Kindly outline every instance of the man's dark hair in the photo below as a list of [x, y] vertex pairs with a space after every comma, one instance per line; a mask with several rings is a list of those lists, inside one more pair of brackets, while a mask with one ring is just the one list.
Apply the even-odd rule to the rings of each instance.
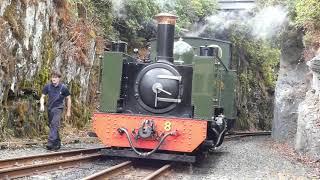
[[56, 70], [53, 70], [51, 74], [51, 77], [56, 77], [61, 78], [62, 75], [61, 75], [60, 71]]

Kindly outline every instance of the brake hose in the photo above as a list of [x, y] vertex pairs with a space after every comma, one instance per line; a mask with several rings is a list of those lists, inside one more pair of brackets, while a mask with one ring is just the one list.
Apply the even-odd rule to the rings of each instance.
[[164, 141], [168, 136], [172, 136], [176, 135], [176, 132], [171, 132], [167, 133], [163, 136], [161, 137], [160, 141], [156, 147], [152, 150], [148, 152], [141, 152], [136, 149], [133, 145], [132, 141], [128, 132], [127, 129], [123, 128], [118, 128], [118, 132], [121, 134], [125, 133], [131, 148], [132, 148], [134, 152], [140, 156], [144, 156], [144, 157], [148, 156], [152, 154], [159, 149], [159, 148]]
[[227, 127], [227, 123], [225, 119], [223, 119], [224, 124], [224, 128], [222, 132], [220, 133], [217, 141], [214, 146], [215, 147], [217, 147], [221, 145], [221, 140], [222, 136], [226, 133]]

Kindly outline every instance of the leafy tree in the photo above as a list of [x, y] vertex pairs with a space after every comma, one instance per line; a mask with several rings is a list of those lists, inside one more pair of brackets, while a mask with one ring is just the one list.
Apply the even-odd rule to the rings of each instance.
[[263, 40], [254, 38], [246, 26], [241, 26], [237, 25], [230, 28], [229, 33], [230, 40], [233, 44], [232, 55], [234, 64], [236, 62], [239, 83], [238, 86], [238, 98], [237, 105], [239, 112], [239, 118], [237, 122], [238, 128], [246, 129], [250, 128], [269, 129], [271, 128], [273, 105], [273, 93], [277, 76], [277, 72], [279, 65], [280, 50], [273, 47], [273, 43]]
[[315, 27], [316, 28], [320, 28], [320, 4], [318, 0], [297, 0], [296, 9], [297, 15], [296, 22], [301, 25], [311, 25]]
[[103, 36], [109, 39], [113, 39], [116, 37], [116, 33], [117, 34], [112, 25], [113, 21], [112, 6], [112, 4], [110, 0], [91, 0], [92, 5], [94, 6], [94, 10], [93, 12], [95, 16], [95, 20], [100, 24], [100, 27], [103, 28], [99, 30], [102, 35], [103, 33]]
[[318, 49], [320, 46], [320, 4], [318, 0], [297, 0], [296, 7], [296, 15], [297, 13], [296, 21], [297, 25], [304, 28], [305, 32], [304, 41], [307, 48], [305, 54], [305, 55], [308, 60], [308, 56], [312, 57], [318, 53], [313, 50], [314, 49]]
[[179, 19], [178, 19], [176, 28], [178, 33], [179, 32], [184, 29], [190, 29], [193, 24], [197, 23], [201, 23], [205, 21], [205, 18], [217, 12], [217, 8], [218, 6], [216, 1], [212, 0], [174, 0], [176, 1], [171, 1], [167, 3], [163, 6], [163, 11], [171, 12], [177, 15]]
[[[112, 9], [112, 4], [111, 0], [65, 0], [65, 2], [68, 2], [68, 9], [70, 10], [74, 17], [81, 18], [89, 21], [99, 26], [95, 26], [96, 33], [103, 36], [107, 39], [114, 39], [116, 35], [116, 33], [112, 25], [113, 18]], [[63, 2], [61, 1], [55, 0], [58, 2]]]
[[216, 1], [208, 0], [183, 0], [165, 1], [143, 0], [129, 0], [125, 2], [124, 8], [125, 16], [118, 16], [114, 18], [113, 25], [119, 33], [119, 37], [123, 40], [128, 42], [132, 45], [141, 45], [141, 41], [142, 42], [151, 38], [155, 37], [156, 29], [156, 25], [153, 20], [155, 15], [161, 12], [167, 12], [172, 13], [178, 16], [178, 19], [176, 27], [176, 32], [179, 32], [183, 29], [190, 29], [193, 24], [198, 23], [204, 22], [206, 17], [216, 13], [217, 5]]
[[116, 16], [113, 21], [113, 25], [115, 29], [119, 32], [119, 36], [121, 40], [127, 41], [131, 45], [140, 45], [146, 39], [152, 38], [155, 34], [155, 25], [153, 22], [153, 18], [156, 14], [160, 12], [159, 6], [152, 0], [128, 0], [124, 6], [124, 11], [126, 12], [125, 16]]

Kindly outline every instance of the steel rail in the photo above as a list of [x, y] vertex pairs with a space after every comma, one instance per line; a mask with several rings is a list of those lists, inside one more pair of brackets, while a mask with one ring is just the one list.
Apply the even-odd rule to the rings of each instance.
[[7, 159], [0, 160], [0, 170], [6, 168], [20, 166], [24, 165], [29, 164], [39, 163], [39, 161], [48, 161], [49, 157], [51, 159], [57, 158], [55, 159], [60, 159], [73, 156], [87, 154], [99, 152], [99, 151], [104, 148], [92, 148], [88, 149], [81, 149], [77, 150], [65, 151], [58, 152], [48, 153], [37, 155], [28, 156], [15, 158]]
[[259, 132], [239, 132], [231, 134], [226, 134], [225, 137], [226, 139], [237, 138], [243, 137], [254, 136], [267, 136], [271, 135], [271, 131], [263, 131]]
[[168, 170], [168, 169], [172, 166], [168, 164], [161, 167], [161, 168], [154, 172], [149, 175], [145, 178], [142, 180], [151, 180], [156, 178], [161, 174]]
[[[127, 161], [122, 163], [111, 167], [96, 173], [86, 177], [80, 180], [92, 180], [107, 179], [114, 174], [125, 168], [127, 168], [132, 165], [132, 163], [131, 161]], [[172, 166], [168, 164], [161, 167], [161, 168], [156, 170], [156, 171], [152, 173], [143, 179], [144, 180], [151, 180], [156, 178], [159, 176], [171, 167]]]
[[256, 136], [261, 135], [271, 135], [271, 131], [259, 131], [257, 132], [237, 132], [229, 134], [226, 134], [226, 136], [241, 135], [246, 135], [250, 136], [251, 135], [253, 136], [258, 135]]
[[62, 160], [52, 161], [54, 162], [41, 163], [32, 165], [28, 165], [19, 167], [0, 169], [0, 179], [9, 179], [28, 176], [35, 174], [37, 174], [54, 170], [59, 169], [74, 167], [78, 165], [80, 164], [78, 163], [86, 162], [102, 157], [103, 155], [99, 153], [94, 153], [87, 155], [83, 155], [79, 157], [71, 158]]
[[104, 179], [108, 177], [109, 175], [110, 177], [110, 173], [115, 173], [131, 165], [132, 163], [131, 161], [128, 161], [124, 162], [120, 164], [113, 166], [109, 168], [96, 173], [86, 177], [81, 180], [83, 180]]

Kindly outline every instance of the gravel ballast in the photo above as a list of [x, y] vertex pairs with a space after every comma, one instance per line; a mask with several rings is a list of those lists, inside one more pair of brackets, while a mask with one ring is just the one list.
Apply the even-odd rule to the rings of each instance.
[[[215, 152], [208, 154], [206, 159], [189, 167], [185, 164], [174, 166], [174, 168], [165, 179], [179, 179], [183, 180], [200, 179], [298, 179], [320, 179], [319, 169], [299, 162], [293, 158], [289, 158], [278, 150], [273, 148], [273, 142], [270, 137], [246, 137], [246, 138], [227, 140]], [[116, 164], [118, 164], [126, 160], [126, 159], [105, 158], [95, 162], [82, 164], [80, 168], [74, 168], [43, 174], [21, 179], [80, 179], [84, 177]], [[38, 154], [49, 152], [41, 147], [36, 147], [34, 148], [30, 148], [11, 150], [0, 150], [0, 159]], [[78, 143], [79, 144], [71, 144], [63, 146], [63, 150], [83, 148], [88, 148], [99, 147], [102, 145]]]
[[177, 172], [177, 179], [286, 179], [309, 178], [320, 179], [319, 169], [313, 168], [288, 158], [277, 150], [271, 148], [273, 143], [270, 137], [245, 137], [247, 138], [236, 139], [224, 142], [215, 152], [208, 155], [204, 161], [192, 167], [192, 172], [186, 175], [184, 170], [181, 172]]

